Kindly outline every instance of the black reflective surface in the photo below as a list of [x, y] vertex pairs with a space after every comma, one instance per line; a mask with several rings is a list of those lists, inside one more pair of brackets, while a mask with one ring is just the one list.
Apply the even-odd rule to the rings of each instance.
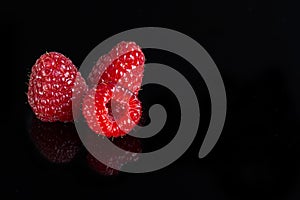
[[[1, 73], [1, 166], [1, 191], [19, 199], [49, 197], [54, 198], [115, 199], [147, 199], [170, 198], [209, 199], [286, 199], [291, 200], [300, 198], [300, 134], [298, 126], [300, 117], [300, 101], [299, 88], [300, 84], [299, 53], [300, 36], [298, 3], [290, 1], [243, 1], [167, 2], [126, 2], [96, 3], [89, 1], [67, 4], [52, 1], [39, 4], [35, 9], [36, 4], [9, 2], [0, 7], [2, 40]], [[155, 172], [143, 174], [130, 174], [112, 171], [100, 165], [88, 154], [74, 133], [73, 124], [58, 124], [49, 126], [36, 120], [27, 102], [26, 97], [28, 74], [36, 59], [46, 51], [58, 51], [71, 58], [75, 65], [79, 67], [87, 54], [97, 45], [109, 36], [128, 29], [143, 26], [159, 26], [177, 30], [195, 39], [207, 50], [217, 65], [224, 80], [228, 103], [228, 110], [225, 127], [219, 141], [211, 153], [203, 159], [198, 159], [198, 152], [207, 127], [209, 114], [209, 102], [205, 85], [202, 79], [193, 73], [187, 75], [197, 93], [201, 108], [200, 130], [193, 144], [181, 158], [166, 168]], [[159, 148], [170, 141], [176, 128], [178, 112], [176, 100], [172, 99], [167, 103], [163, 97], [170, 95], [164, 87], [148, 86], [141, 95], [145, 108], [157, 101], [169, 105], [169, 122], [155, 138], [140, 141], [141, 151], [149, 151]], [[146, 55], [148, 60], [160, 62], [167, 64], [188, 74], [189, 65], [175, 56], [163, 52], [147, 51]], [[158, 93], [154, 97], [150, 95], [154, 90]], [[150, 122], [145, 114], [145, 123]]]

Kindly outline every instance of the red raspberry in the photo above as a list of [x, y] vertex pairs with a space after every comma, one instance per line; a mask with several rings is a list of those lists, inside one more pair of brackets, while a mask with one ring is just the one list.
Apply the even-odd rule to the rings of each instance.
[[[51, 122], [56, 121], [68, 122], [73, 120], [72, 109], [72, 101], [78, 105], [82, 96], [87, 89], [86, 83], [71, 60], [60, 53], [54, 52], [50, 52], [42, 55], [36, 62], [31, 71], [27, 96], [28, 96], [28, 101], [36, 116], [43, 121]], [[74, 94], [72, 99], [72, 91], [76, 91], [76, 94]]]
[[[94, 132], [110, 137], [117, 137], [122, 136], [131, 131], [138, 122], [141, 116], [141, 104], [137, 97], [138, 92], [141, 86], [144, 69], [144, 63], [145, 59], [140, 47], [135, 42], [120, 42], [107, 54], [100, 57], [89, 75], [88, 79], [92, 89], [88, 92], [83, 101], [83, 114], [89, 126]], [[111, 103], [113, 103], [114, 107], [111, 107]]]
[[89, 75], [88, 80], [89, 83], [92, 87], [97, 84], [102, 82], [116, 84], [133, 92], [137, 94], [141, 86], [143, 77], [145, 57], [140, 47], [136, 43], [132, 42], [128, 42], [122, 41], [115, 46], [109, 53], [100, 57]]
[[45, 158], [51, 162], [56, 163], [67, 163], [71, 161], [77, 154], [82, 146], [81, 140], [76, 133], [76, 129], [74, 123], [70, 123], [54, 122], [56, 123], [43, 122], [38, 119], [34, 118], [32, 122], [32, 125], [30, 133], [31, 138], [34, 144], [39, 151]]
[[[141, 116], [141, 104], [136, 95], [129, 91], [124, 89], [119, 86], [115, 86], [112, 84], [101, 83], [95, 88], [90, 90], [84, 98], [83, 103], [83, 114], [89, 126], [95, 133], [107, 136], [108, 137], [117, 137], [122, 136], [126, 134], [131, 131], [138, 122]], [[114, 110], [112, 110], [112, 103], [114, 107]]]

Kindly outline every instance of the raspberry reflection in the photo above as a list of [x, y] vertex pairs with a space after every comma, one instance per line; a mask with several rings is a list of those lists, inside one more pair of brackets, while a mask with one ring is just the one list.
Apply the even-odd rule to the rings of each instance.
[[[103, 158], [108, 165], [110, 165], [108, 166], [104, 164], [98, 160], [92, 155], [88, 152], [87, 151], [86, 159], [89, 167], [98, 173], [102, 175], [108, 176], [115, 175], [119, 174], [119, 170], [125, 165], [136, 161], [139, 159], [138, 154], [134, 154], [137, 153], [141, 153], [142, 151], [142, 147], [140, 139], [133, 137], [129, 135], [125, 135], [127, 136], [111, 139], [111, 142], [115, 145], [124, 150], [124, 152], [122, 155], [116, 154], [114, 154], [112, 150], [112, 152], [107, 151]], [[87, 142], [88, 142], [92, 145], [97, 145], [97, 140], [102, 140], [102, 136], [99, 136], [95, 137], [95, 135], [89, 135], [92, 137], [87, 137]], [[135, 152], [133, 153], [127, 153], [129, 152]], [[108, 167], [110, 166], [114, 168]]]
[[56, 123], [43, 122], [37, 118], [33, 118], [30, 132], [30, 136], [34, 144], [41, 154], [49, 161], [53, 163], [66, 163], [71, 162], [81, 149], [82, 145], [77, 133], [75, 127], [73, 123], [69, 123], [55, 122]]

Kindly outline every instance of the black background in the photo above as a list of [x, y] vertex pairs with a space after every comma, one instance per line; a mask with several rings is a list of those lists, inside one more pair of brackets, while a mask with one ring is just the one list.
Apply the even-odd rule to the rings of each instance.
[[[300, 199], [299, 146], [300, 139], [298, 130], [300, 106], [300, 98], [298, 88], [300, 84], [298, 53], [299, 39], [299, 5], [290, 1], [199, 1], [185, 2], [146, 1], [100, 2], [84, 1], [80, 3], [64, 3], [52, 1], [41, 3], [13, 2], [1, 5], [1, 76], [1, 108], [2, 134], [1, 147], [3, 171], [1, 173], [2, 190], [20, 199], [49, 197], [58, 198], [72, 198], [79, 197], [87, 199], [108, 198], [149, 199], [179, 197], [183, 198], [208, 199]], [[31, 67], [39, 56], [47, 51], [58, 51], [71, 58], [78, 67], [90, 51], [103, 40], [122, 31], [143, 26], [156, 26], [174, 29], [192, 37], [206, 49], [216, 63], [223, 78], [227, 94], [228, 108], [226, 123], [220, 139], [211, 153], [202, 160], [197, 157], [201, 142], [205, 134], [206, 118], [200, 123], [201, 128], [195, 141], [187, 152], [178, 161], [163, 169], [155, 172], [143, 174], [130, 174], [122, 173], [118, 176], [108, 177], [102, 176], [85, 167], [78, 156], [72, 163], [60, 165], [48, 163], [38, 152], [29, 137], [28, 123], [33, 117], [26, 98], [28, 75]], [[164, 57], [162, 53], [147, 51], [146, 58], [150, 61], [157, 60], [180, 68], [180, 60], [171, 55]], [[201, 83], [194, 88], [199, 91], [198, 97], [205, 95], [205, 84], [201, 82], [201, 78], [190, 77], [190, 82]], [[205, 116], [209, 116], [206, 99], [200, 102]], [[162, 135], [162, 140], [151, 141], [157, 145], [164, 141]], [[167, 135], [170, 131], [166, 130], [160, 134]], [[151, 142], [145, 145], [151, 150]]]

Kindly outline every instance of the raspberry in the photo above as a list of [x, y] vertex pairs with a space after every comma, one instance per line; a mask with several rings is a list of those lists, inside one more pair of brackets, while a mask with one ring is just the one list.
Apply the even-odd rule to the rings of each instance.
[[[84, 98], [83, 103], [83, 114], [89, 126], [95, 133], [107, 136], [108, 137], [117, 137], [122, 136], [126, 134], [133, 129], [138, 122], [141, 116], [141, 104], [136, 95], [129, 91], [124, 89], [119, 86], [115, 86], [111, 84], [100, 83], [96, 88], [90, 90]], [[114, 111], [112, 111], [112, 103], [114, 106]]]
[[90, 73], [88, 78], [88, 82], [92, 87], [97, 84], [102, 82], [116, 84], [133, 92], [137, 94], [141, 86], [143, 77], [145, 57], [141, 49], [136, 43], [132, 42], [128, 42], [122, 41], [115, 46], [109, 53], [100, 57]]
[[36, 118], [33, 118], [32, 125], [30, 135], [33, 142], [36, 147], [39, 151], [45, 158], [51, 162], [56, 163], [67, 163], [73, 160], [79, 151], [82, 145], [81, 141], [76, 133], [76, 129], [73, 123], [69, 123], [55, 122], [56, 123], [43, 122]]
[[[72, 101], [78, 105], [82, 96], [87, 90], [86, 84], [80, 73], [70, 59], [64, 56], [63, 54], [55, 52], [50, 52], [42, 55], [36, 62], [32, 68], [31, 71], [27, 96], [29, 104], [39, 120], [51, 122], [58, 121], [67, 122], [73, 120], [72, 109]], [[76, 94], [74, 94], [72, 99], [72, 91], [76, 91]]]
[[88, 80], [91, 87], [92, 88], [84, 98], [82, 112], [90, 128], [98, 134], [104, 135], [108, 137], [117, 137], [122, 136], [131, 131], [138, 122], [141, 116], [141, 104], [137, 96], [141, 86], [143, 77], [145, 57], [143, 53], [138, 45], [133, 42], [120, 42], [107, 54], [100, 57], [89, 75]]

